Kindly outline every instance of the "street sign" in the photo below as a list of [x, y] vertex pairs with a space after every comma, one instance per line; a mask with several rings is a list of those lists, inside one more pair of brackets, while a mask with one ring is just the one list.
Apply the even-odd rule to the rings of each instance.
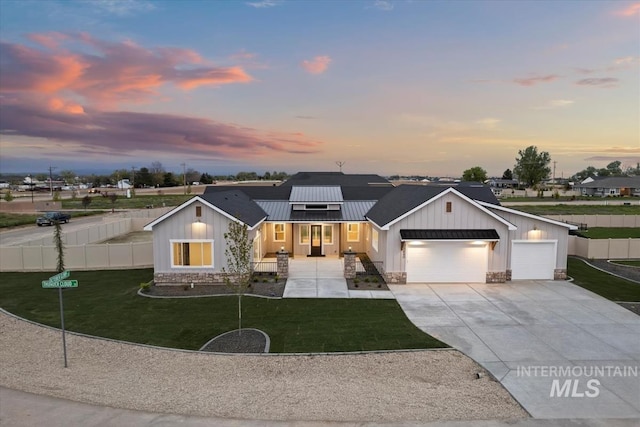
[[66, 279], [70, 276], [70, 272], [66, 270], [56, 275], [49, 278], [48, 281], [53, 282], [54, 282]]
[[42, 281], [42, 288], [74, 288], [78, 287], [78, 281], [76, 280], [61, 280], [57, 281], [45, 280], [47, 281]]

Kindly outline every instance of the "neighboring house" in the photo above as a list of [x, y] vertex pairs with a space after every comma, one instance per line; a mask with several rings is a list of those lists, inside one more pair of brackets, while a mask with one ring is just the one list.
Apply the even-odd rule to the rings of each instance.
[[574, 188], [579, 191], [581, 195], [588, 196], [608, 197], [613, 196], [640, 196], [640, 177], [608, 177], [596, 179], [590, 179], [588, 178], [579, 184], [576, 184]]
[[132, 188], [132, 186], [129, 180], [130, 179], [122, 179], [118, 181], [117, 180], [117, 185], [116, 185], [118, 189], [128, 189]]
[[395, 187], [382, 177], [375, 175], [348, 175], [341, 173], [297, 173], [280, 186], [209, 186], [202, 196], [196, 196], [147, 225], [144, 230], [153, 230], [155, 280], [157, 284], [221, 281], [226, 264], [224, 235], [231, 221], [240, 221], [247, 225], [253, 245], [252, 260], [257, 261], [283, 250], [295, 258], [311, 256], [340, 256], [347, 251], [365, 253], [377, 264], [388, 283], [501, 282], [520, 279], [566, 279], [568, 232], [574, 226], [500, 206], [490, 188], [484, 185], [464, 183], [441, 185], [402, 185]]
[[490, 178], [487, 183], [491, 188], [497, 188], [501, 189], [512, 188], [516, 188], [518, 185], [518, 181], [513, 179]]

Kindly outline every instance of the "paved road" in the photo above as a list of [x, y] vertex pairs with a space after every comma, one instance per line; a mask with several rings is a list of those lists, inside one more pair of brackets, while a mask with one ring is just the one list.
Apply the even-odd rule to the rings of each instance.
[[[421, 329], [463, 352], [481, 364], [495, 376], [534, 418], [640, 418], [640, 317], [612, 302], [568, 282], [558, 281], [523, 282], [504, 284], [389, 285], [410, 320]], [[603, 372], [592, 372], [594, 367]]]
[[[22, 227], [0, 232], [0, 245], [5, 246], [14, 246], [23, 244], [29, 241], [51, 236], [53, 227], [37, 227], [34, 223], [33, 225]], [[109, 214], [77, 218], [72, 218], [70, 222], [62, 225], [63, 231], [67, 232], [85, 228], [91, 225], [98, 224], [110, 219]]]

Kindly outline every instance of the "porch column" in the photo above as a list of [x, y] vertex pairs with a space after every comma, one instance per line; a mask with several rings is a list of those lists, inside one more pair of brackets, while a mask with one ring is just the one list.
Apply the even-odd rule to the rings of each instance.
[[345, 279], [352, 279], [356, 277], [356, 253], [350, 250], [345, 252], [344, 253], [344, 275]]
[[285, 250], [281, 250], [276, 253], [277, 263], [277, 274], [280, 278], [284, 278], [284, 279], [288, 278], [288, 270], [289, 252]]

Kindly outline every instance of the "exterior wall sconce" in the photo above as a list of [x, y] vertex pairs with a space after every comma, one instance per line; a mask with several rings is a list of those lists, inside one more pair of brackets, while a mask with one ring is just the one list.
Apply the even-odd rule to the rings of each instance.
[[283, 246], [281, 246], [280, 249], [283, 253], [285, 249], [285, 247]]
[[349, 246], [348, 249], [349, 252], [352, 252], [352, 246]]

